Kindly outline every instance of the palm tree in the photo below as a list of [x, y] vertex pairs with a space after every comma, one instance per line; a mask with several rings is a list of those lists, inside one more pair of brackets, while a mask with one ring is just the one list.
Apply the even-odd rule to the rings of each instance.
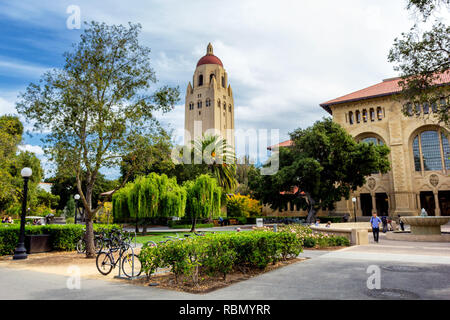
[[237, 186], [236, 173], [236, 158], [233, 149], [226, 141], [226, 140], [218, 136], [203, 135], [202, 138], [192, 141], [193, 152], [194, 156], [194, 163], [200, 159], [202, 164], [206, 165], [211, 174], [217, 179], [219, 185], [227, 192], [233, 192]]

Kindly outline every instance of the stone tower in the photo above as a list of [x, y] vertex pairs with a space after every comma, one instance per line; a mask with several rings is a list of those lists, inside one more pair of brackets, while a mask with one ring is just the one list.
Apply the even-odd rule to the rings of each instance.
[[219, 135], [228, 141], [227, 143], [234, 148], [235, 144], [234, 133], [234, 101], [231, 87], [228, 83], [228, 77], [226, 72], [220, 59], [214, 55], [211, 43], [208, 43], [206, 55], [201, 58], [198, 62], [191, 82], [187, 86], [185, 102], [185, 144], [205, 133]]

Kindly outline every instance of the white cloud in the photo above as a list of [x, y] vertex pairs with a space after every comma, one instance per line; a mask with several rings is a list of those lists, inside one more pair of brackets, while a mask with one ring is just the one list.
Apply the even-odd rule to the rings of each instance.
[[[237, 0], [221, 1], [201, 0], [182, 2], [173, 0], [133, 1], [132, 3], [116, 0], [99, 2], [80, 0], [81, 18], [85, 21], [103, 21], [109, 24], [127, 24], [129, 20], [143, 25], [142, 42], [152, 48], [152, 62], [160, 84], [179, 85], [182, 91], [180, 105], [171, 113], [157, 116], [165, 123], [170, 123], [173, 129], [184, 128], [184, 90], [191, 79], [197, 61], [205, 53], [207, 42], [213, 42], [215, 54], [222, 60], [227, 71], [234, 95], [236, 116], [236, 127], [245, 130], [249, 128], [280, 128], [280, 139], [288, 138], [287, 133], [299, 127], [306, 127], [328, 114], [319, 107], [320, 103], [379, 82], [384, 78], [395, 76], [392, 66], [387, 61], [387, 55], [395, 37], [408, 30], [413, 23], [411, 16], [405, 9], [406, 2], [385, 0], [375, 1], [317, 1], [309, 0], [301, 1]], [[13, 18], [27, 22], [71, 38], [80, 31], [68, 31], [65, 27], [67, 1], [57, 2], [44, 0], [36, 7], [32, 1], [19, 1], [0, 4], [0, 10]], [[11, 100], [4, 101], [0, 99], [0, 113], [11, 107]], [[33, 71], [35, 65], [28, 64], [32, 67], [17, 68], [20, 72]]]
[[0, 96], [0, 115], [7, 114], [16, 114], [14, 102], [10, 99], [12, 98], [4, 98]]
[[25, 145], [20, 145], [18, 146], [19, 150], [23, 151], [27, 151], [36, 154], [37, 156], [41, 156], [44, 155], [44, 151], [41, 146], [36, 145], [24, 144]]

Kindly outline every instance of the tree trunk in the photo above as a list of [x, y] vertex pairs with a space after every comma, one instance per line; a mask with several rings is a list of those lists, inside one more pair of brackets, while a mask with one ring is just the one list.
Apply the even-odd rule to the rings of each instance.
[[93, 222], [90, 216], [90, 214], [86, 219], [86, 231], [85, 235], [86, 245], [86, 258], [94, 258], [95, 256], [94, 236], [93, 227]]
[[195, 228], [196, 226], [196, 217], [194, 216], [192, 220], [192, 226], [190, 232], [196, 232]]
[[93, 219], [92, 208], [92, 188], [88, 185], [86, 192], [86, 196], [87, 208], [85, 208], [84, 216], [86, 227], [85, 239], [86, 241], [86, 258], [95, 258], [96, 255], [94, 241]]
[[307, 217], [306, 222], [308, 224], [312, 224], [314, 223], [316, 218], [315, 201], [308, 192], [306, 195], [308, 200], [309, 208]]
[[143, 228], [142, 235], [145, 236], [147, 232], [147, 222], [145, 219], [143, 222]]

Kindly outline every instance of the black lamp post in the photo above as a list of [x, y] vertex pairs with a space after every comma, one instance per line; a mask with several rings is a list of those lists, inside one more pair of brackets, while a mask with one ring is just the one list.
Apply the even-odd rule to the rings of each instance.
[[353, 197], [352, 199], [354, 211], [354, 222], [357, 222], [356, 215], [356, 199], [357, 201], [356, 197]]
[[26, 259], [27, 257], [26, 249], [24, 244], [25, 238], [26, 211], [27, 204], [28, 182], [29, 179], [32, 174], [32, 169], [27, 167], [26, 167], [21, 170], [21, 175], [24, 180], [24, 187], [22, 205], [21, 223], [20, 226], [19, 240], [16, 249], [15, 248], [13, 259], [15, 260], [22, 259]]
[[75, 216], [74, 223], [77, 224], [77, 218], [78, 208], [80, 196], [79, 194], [76, 194], [74, 197], [76, 203], [75, 210]]

